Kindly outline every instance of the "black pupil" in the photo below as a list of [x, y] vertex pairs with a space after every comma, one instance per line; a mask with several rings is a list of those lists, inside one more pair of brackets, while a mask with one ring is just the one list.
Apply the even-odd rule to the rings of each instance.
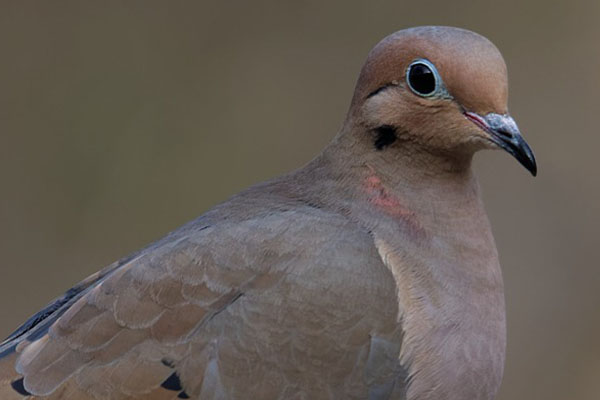
[[428, 66], [424, 64], [419, 63], [413, 65], [410, 69], [408, 77], [409, 82], [414, 91], [416, 91], [418, 94], [425, 95], [431, 94], [435, 89], [436, 84], [434, 75], [432, 70]]

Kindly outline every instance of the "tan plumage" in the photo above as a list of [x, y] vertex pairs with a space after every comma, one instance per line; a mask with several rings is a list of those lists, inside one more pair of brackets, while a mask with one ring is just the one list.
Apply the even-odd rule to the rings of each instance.
[[[453, 28], [427, 27], [397, 32], [375, 47], [362, 71], [346, 122], [335, 140], [314, 161], [296, 172], [246, 190], [152, 245], [88, 278], [35, 316], [0, 346], [0, 399], [8, 399], [418, 399], [492, 399], [499, 385], [504, 357], [504, 316], [502, 283], [495, 246], [470, 168], [470, 158], [477, 149], [498, 146], [489, 139], [493, 133], [475, 125], [464, 113], [506, 113], [506, 82], [504, 62], [492, 43], [473, 33]], [[425, 58], [436, 65], [451, 97], [418, 97], [404, 83], [408, 64], [417, 58]]]

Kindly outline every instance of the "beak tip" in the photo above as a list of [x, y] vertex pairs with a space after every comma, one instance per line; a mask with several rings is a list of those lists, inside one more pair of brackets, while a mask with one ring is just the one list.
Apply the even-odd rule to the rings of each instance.
[[530, 172], [533, 177], [537, 176], [537, 163], [535, 158], [533, 154], [530, 149], [523, 140], [521, 146], [515, 149], [511, 148], [507, 150], [520, 162], [520, 164], [526, 169]]
[[534, 177], [538, 176], [537, 175], [537, 167], [533, 167], [530, 171], [531, 175]]
[[526, 147], [527, 159], [527, 163], [526, 161], [525, 166], [529, 171], [533, 177], [537, 177], [537, 163], [535, 157], [533, 153], [527, 144], [523, 140], [523, 146]]

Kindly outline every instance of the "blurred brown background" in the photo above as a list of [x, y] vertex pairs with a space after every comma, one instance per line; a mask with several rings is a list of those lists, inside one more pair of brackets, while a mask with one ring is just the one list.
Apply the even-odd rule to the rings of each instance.
[[600, 195], [598, 167], [600, 96], [600, 1], [585, 1], [365, 1], [345, 2], [299, 1], [262, 3], [241, 1], [155, 2], [10, 2], [2, 0], [0, 16], [0, 336], [4, 336], [52, 298], [97, 269], [159, 237], [247, 186], [304, 164], [333, 137], [344, 116], [361, 63], [372, 46], [385, 35], [404, 27], [426, 24], [456, 25], [474, 30], [490, 38], [501, 49], [509, 67], [511, 86], [511, 111], [538, 157], [540, 172], [535, 180], [506, 154], [485, 151], [475, 159], [502, 260], [506, 283], [509, 329], [508, 360], [500, 399], [600, 399], [600, 269], [597, 262]]

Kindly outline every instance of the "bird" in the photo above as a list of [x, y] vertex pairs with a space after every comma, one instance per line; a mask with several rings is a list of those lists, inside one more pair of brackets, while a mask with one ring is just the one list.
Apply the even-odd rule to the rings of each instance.
[[533, 154], [508, 111], [508, 83], [506, 63], [496, 46], [478, 33], [455, 27], [423, 26], [396, 31], [374, 46], [361, 69], [345, 120], [331, 142], [303, 167], [242, 191], [161, 239], [86, 278], [29, 319], [0, 344], [0, 397], [4, 400], [43, 399], [201, 399], [410, 399], [478, 400], [495, 398], [500, 385], [505, 361], [506, 331], [503, 282], [497, 251], [471, 162], [476, 151], [487, 149], [504, 149], [535, 176], [538, 168]]

